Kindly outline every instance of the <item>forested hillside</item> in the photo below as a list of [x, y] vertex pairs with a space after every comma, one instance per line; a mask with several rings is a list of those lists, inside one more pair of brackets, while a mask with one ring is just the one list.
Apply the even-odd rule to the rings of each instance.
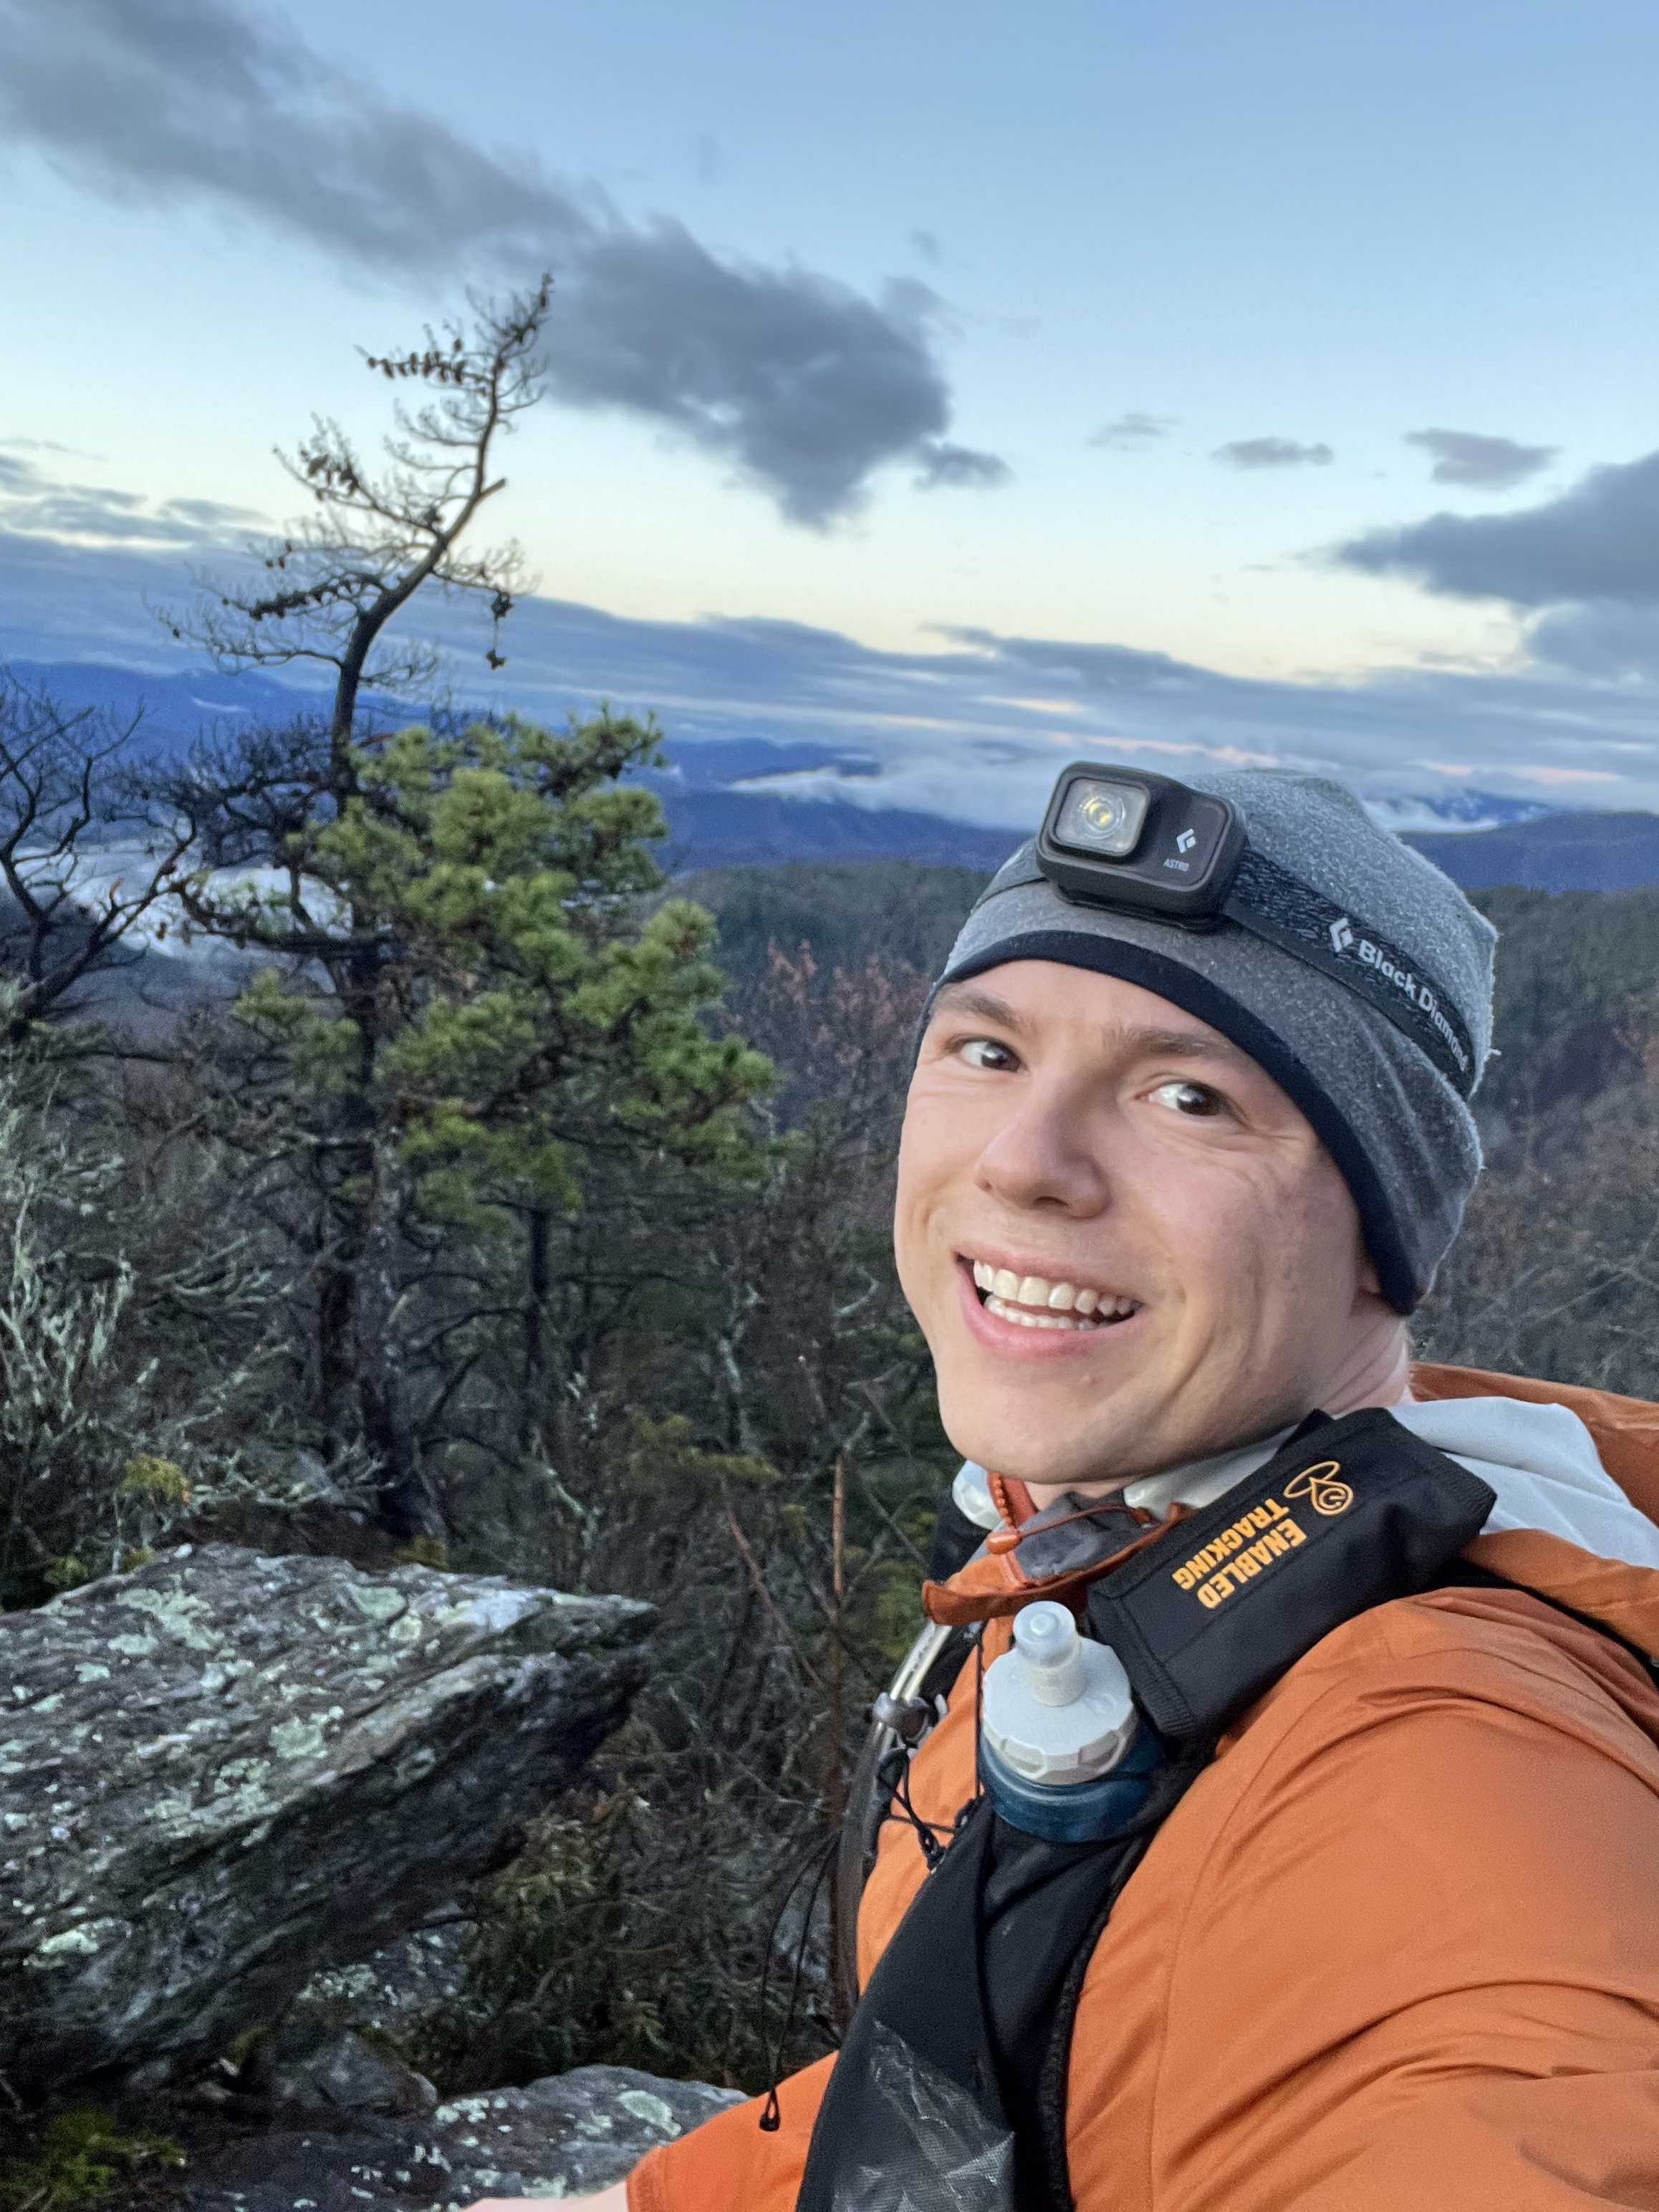
[[[10, 1250], [0, 1354], [6, 1494], [0, 1565], [11, 1607], [205, 1535], [381, 1565], [400, 1559], [647, 1598], [664, 1610], [659, 1672], [593, 1784], [551, 1808], [480, 1898], [465, 1988], [424, 2026], [414, 2056], [447, 2087], [492, 2084], [609, 2058], [751, 2086], [765, 2077], [783, 2018], [759, 1990], [773, 1915], [832, 1832], [859, 1717], [908, 1639], [933, 1505], [954, 1464], [934, 1418], [927, 1355], [898, 1296], [886, 1240], [890, 1162], [921, 1000], [983, 878], [899, 862], [727, 871], [653, 888], [654, 801], [614, 780], [648, 734], [605, 721], [556, 741], [529, 732], [369, 746], [360, 769], [384, 805], [311, 830], [307, 868], [343, 910], [384, 915], [399, 951], [354, 1006], [349, 957], [319, 914], [310, 958], [257, 958], [266, 908], [196, 900], [197, 926], [241, 945], [255, 976], [235, 1000], [150, 1024], [138, 1041], [70, 1018], [16, 1029], [7, 1066], [0, 1202]], [[1659, 892], [1562, 896], [1500, 890], [1479, 896], [1500, 929], [1498, 1049], [1480, 1102], [1491, 1167], [1419, 1334], [1432, 1355], [1659, 1395]], [[792, 2059], [833, 2033], [833, 1998], [820, 1971], [796, 2008]], [[547, 901], [575, 882], [581, 922], [548, 936]]]

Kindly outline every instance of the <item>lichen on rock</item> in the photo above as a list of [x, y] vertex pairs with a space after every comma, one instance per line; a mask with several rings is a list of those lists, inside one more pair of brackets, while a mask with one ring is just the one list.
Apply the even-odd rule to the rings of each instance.
[[0, 1617], [0, 2070], [18, 2087], [112, 2070], [161, 2079], [189, 2058], [221, 2051], [246, 2026], [273, 2018], [319, 1966], [359, 1961], [409, 1929], [499, 1854], [504, 1837], [564, 1787], [595, 1746], [619, 1723], [644, 1673], [638, 1644], [651, 1610], [624, 1598], [579, 1598], [408, 1565], [374, 1577], [333, 1558], [266, 1558], [230, 1547], [181, 1547], [132, 1573], [82, 1585], [36, 1611]]

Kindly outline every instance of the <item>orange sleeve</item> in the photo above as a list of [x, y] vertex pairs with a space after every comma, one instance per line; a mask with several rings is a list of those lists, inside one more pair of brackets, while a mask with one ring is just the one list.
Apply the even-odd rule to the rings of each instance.
[[[1540, 1666], [1496, 1672], [1478, 1658], [1443, 1660], [1437, 1682], [1382, 1668], [1284, 1737], [1214, 1841], [1173, 1961], [1150, 2118], [1150, 2203], [1160, 2212], [1190, 2212], [1223, 2202], [1238, 2212], [1584, 2212], [1596, 2204], [1659, 2208], [1659, 1757], [1648, 1736], [1585, 1678], [1536, 1644]], [[1073, 2174], [1079, 2212], [1120, 2205], [1104, 2161], [1109, 2142], [1084, 2123], [1103, 2167]], [[1074, 2042], [1073, 2097], [1110, 2101]]]
[[[818, 2108], [834, 2060], [828, 2057], [784, 2081], [778, 2088], [781, 2127], [769, 2135], [757, 2127], [763, 2100], [757, 2098], [725, 2112], [683, 2138], [651, 2152], [628, 2179], [629, 2212], [793, 2212]], [[929, 1737], [911, 1770], [912, 1796], [921, 1817], [939, 1823], [942, 1833], [974, 1789], [975, 1716], [972, 1668], [956, 1686], [948, 1717]], [[877, 1868], [865, 1893], [859, 1918], [860, 1982], [866, 1981], [926, 1875], [926, 1864], [911, 1829], [894, 1820], [882, 1832]], [[994, 1623], [987, 1635], [988, 1653], [994, 1657], [1009, 1639], [1006, 1623]]]
[[729, 2108], [677, 2141], [652, 2150], [628, 2178], [629, 2212], [793, 2212], [817, 2112], [835, 2060], [830, 2056], [785, 2080], [778, 2088], [781, 2126], [775, 2133], [762, 2132], [758, 2124], [764, 2100], [757, 2098]]

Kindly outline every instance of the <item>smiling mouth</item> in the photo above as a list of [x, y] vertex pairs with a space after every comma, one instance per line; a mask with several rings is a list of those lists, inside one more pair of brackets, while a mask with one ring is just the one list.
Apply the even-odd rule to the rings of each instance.
[[971, 1263], [974, 1283], [985, 1309], [1000, 1318], [1027, 1328], [1060, 1331], [1090, 1331], [1116, 1325], [1140, 1310], [1140, 1303], [1132, 1297], [1064, 1280], [1052, 1281], [1037, 1275], [1018, 1276], [1012, 1270], [975, 1259]]

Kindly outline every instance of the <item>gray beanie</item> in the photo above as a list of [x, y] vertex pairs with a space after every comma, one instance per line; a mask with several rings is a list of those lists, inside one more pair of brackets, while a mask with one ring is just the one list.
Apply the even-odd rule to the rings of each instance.
[[[1200, 933], [1154, 917], [1073, 902], [1037, 871], [1029, 842], [998, 873], [963, 927], [937, 988], [1013, 960], [1038, 957], [1101, 972], [1143, 987], [1220, 1031], [1263, 1067], [1296, 1103], [1325, 1145], [1353, 1195], [1385, 1297], [1407, 1314], [1424, 1297], [1457, 1231], [1482, 1162], [1477, 1131], [1464, 1096], [1419, 1042], [1359, 992], [1370, 975], [1345, 984], [1328, 957], [1316, 964], [1230, 919]], [[1352, 793], [1331, 781], [1249, 771], [1192, 775], [1190, 787], [1230, 801], [1244, 820], [1249, 848], [1383, 938], [1437, 987], [1474, 1054], [1462, 1091], [1471, 1091], [1490, 1052], [1494, 931], [1445, 874], [1370, 819]]]

